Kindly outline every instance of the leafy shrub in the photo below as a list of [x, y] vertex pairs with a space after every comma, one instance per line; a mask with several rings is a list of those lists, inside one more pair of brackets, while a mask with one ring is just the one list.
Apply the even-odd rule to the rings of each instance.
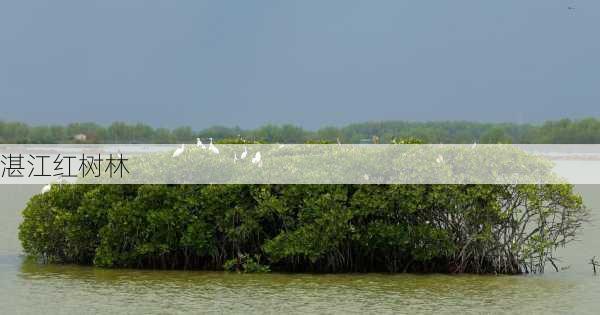
[[225, 271], [241, 271], [245, 273], [266, 273], [271, 271], [270, 266], [266, 265], [260, 264], [260, 255], [251, 256], [247, 254], [241, 254], [237, 258], [231, 259], [226, 261], [223, 267]]
[[554, 250], [572, 240], [587, 217], [587, 211], [570, 185], [61, 185], [55, 185], [49, 193], [32, 197], [24, 211], [19, 236], [26, 253], [45, 261], [116, 267], [175, 269], [238, 269], [248, 272], [264, 272], [270, 270], [324, 272], [358, 272], [379, 271], [505, 273], [542, 272], [547, 262], [555, 264]]

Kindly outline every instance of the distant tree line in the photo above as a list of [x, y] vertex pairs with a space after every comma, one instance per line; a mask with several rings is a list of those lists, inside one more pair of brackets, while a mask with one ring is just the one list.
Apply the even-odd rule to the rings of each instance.
[[0, 121], [0, 143], [157, 143], [194, 143], [196, 138], [234, 139], [239, 138], [255, 141], [273, 143], [303, 143], [319, 141], [351, 143], [371, 142], [375, 136], [380, 143], [392, 143], [396, 139], [417, 138], [427, 143], [472, 143], [476, 141], [480, 143], [600, 143], [600, 120], [595, 118], [587, 118], [579, 120], [564, 119], [556, 121], [550, 121], [540, 124], [482, 123], [461, 121], [427, 122], [390, 121], [357, 123], [341, 127], [326, 127], [313, 131], [292, 125], [267, 125], [254, 129], [245, 130], [238, 127], [216, 126], [196, 131], [189, 127], [181, 127], [173, 129], [155, 128], [142, 123], [132, 124], [117, 122], [104, 126], [94, 123], [75, 123], [64, 126], [57, 125], [47, 126], [30, 126], [24, 123]]

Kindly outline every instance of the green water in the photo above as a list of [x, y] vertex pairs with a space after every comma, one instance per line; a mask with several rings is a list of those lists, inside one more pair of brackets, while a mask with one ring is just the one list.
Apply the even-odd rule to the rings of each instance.
[[[39, 314], [120, 313], [286, 313], [413, 313], [421, 312], [452, 313], [562, 313], [566, 314], [581, 313], [597, 314], [600, 307], [600, 276], [594, 276], [587, 262], [592, 255], [600, 255], [600, 229], [596, 223], [600, 217], [597, 211], [592, 211], [594, 217], [581, 236], [581, 240], [560, 252], [564, 266], [570, 265], [570, 269], [557, 273], [551, 271], [541, 276], [513, 276], [348, 274], [343, 275], [273, 274], [250, 275], [216, 272], [190, 272], [119, 270], [110, 270], [76, 266], [42, 265], [26, 261], [20, 255], [21, 250], [16, 235], [20, 217], [19, 213], [28, 198], [40, 189], [36, 186], [5, 186], [0, 186], [0, 197], [3, 207], [0, 213], [0, 314], [25, 313]], [[580, 186], [576, 189], [583, 194], [587, 205], [593, 209], [600, 209], [600, 186]]]

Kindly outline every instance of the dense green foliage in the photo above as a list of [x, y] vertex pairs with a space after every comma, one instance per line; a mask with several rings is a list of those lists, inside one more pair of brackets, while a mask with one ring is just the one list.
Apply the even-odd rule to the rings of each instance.
[[380, 138], [380, 143], [390, 143], [397, 138], [418, 138], [427, 143], [471, 143], [475, 141], [482, 143], [600, 143], [600, 120], [590, 118], [576, 121], [565, 119], [558, 121], [550, 121], [540, 125], [504, 123], [444, 122], [412, 122], [398, 121], [370, 122], [350, 125], [343, 127], [327, 127], [314, 131], [308, 131], [294, 125], [268, 125], [252, 130], [243, 130], [238, 127], [231, 128], [217, 126], [194, 132], [191, 127], [182, 127], [171, 130], [162, 128], [156, 129], [144, 124], [129, 124], [117, 122], [106, 127], [93, 123], [78, 123], [65, 126], [31, 126], [21, 123], [0, 121], [0, 143], [73, 143], [75, 135], [85, 134], [87, 138], [84, 142], [89, 143], [185, 143], [195, 142], [196, 137], [206, 138], [211, 137], [217, 139], [242, 137], [248, 139], [273, 143], [303, 143], [316, 139], [321, 139], [334, 143], [339, 139], [342, 143], [351, 143], [370, 142], [374, 135]]
[[[244, 270], [248, 272], [287, 271], [341, 272], [383, 271], [503, 273], [542, 272], [548, 262], [557, 268], [553, 252], [573, 239], [588, 215], [580, 197], [575, 196], [570, 185], [54, 185], [49, 193], [33, 196], [24, 211], [19, 236], [26, 253], [45, 261], [113, 267], [184, 269]], [[73, 143], [73, 134], [87, 134], [89, 143], [157, 143], [190, 142], [197, 137], [215, 137], [225, 143], [268, 142], [303, 143], [356, 143], [377, 136], [381, 143], [451, 143], [470, 143], [476, 140], [481, 143], [600, 143], [600, 121], [587, 119], [579, 121], [562, 120], [541, 125], [487, 124], [460, 122], [417, 123], [391, 122], [357, 124], [341, 128], [325, 128], [314, 132], [291, 126], [269, 126], [247, 131], [236, 128], [215, 127], [194, 133], [189, 127], [170, 130], [118, 123], [105, 128], [95, 124], [75, 124], [64, 127], [32, 127], [17, 123], [0, 123], [0, 143]]]
[[359, 272], [380, 271], [505, 273], [542, 272], [546, 262], [554, 263], [554, 249], [572, 240], [588, 213], [569, 185], [232, 185], [55, 185], [49, 193], [33, 196], [23, 213], [24, 218], [19, 235], [26, 253], [46, 261], [113, 267], [200, 269], [263, 271]]

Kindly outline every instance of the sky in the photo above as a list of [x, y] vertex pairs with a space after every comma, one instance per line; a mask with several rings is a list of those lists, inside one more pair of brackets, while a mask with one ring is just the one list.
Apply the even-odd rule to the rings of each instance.
[[115, 121], [142, 122], [158, 127], [190, 126], [197, 129], [218, 125], [252, 128], [268, 123], [290, 123], [309, 128], [379, 120], [402, 120], [417, 121], [450, 120], [538, 122], [550, 119], [600, 117], [600, 0], [447, 0], [443, 1], [391, 0], [206, 1], [98, 0], [0, 1], [0, 119], [42, 124], [90, 121], [105, 124]]

